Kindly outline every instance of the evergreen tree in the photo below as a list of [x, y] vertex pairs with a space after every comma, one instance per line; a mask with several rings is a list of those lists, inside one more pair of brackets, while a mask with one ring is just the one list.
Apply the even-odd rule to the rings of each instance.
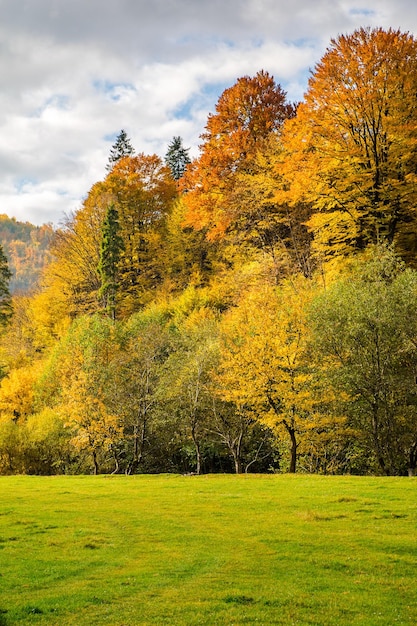
[[116, 317], [116, 298], [118, 286], [117, 278], [118, 276], [118, 263], [124, 246], [122, 238], [119, 233], [118, 213], [114, 205], [110, 205], [107, 210], [102, 229], [102, 237], [100, 249], [100, 258], [98, 270], [101, 280], [101, 287], [99, 291], [99, 296], [103, 302], [103, 306], [110, 318], [114, 321]]
[[1, 245], [0, 246], [0, 326], [6, 326], [13, 312], [10, 292], [9, 289], [9, 282], [11, 278], [11, 273], [8, 266], [8, 262]]
[[175, 136], [169, 145], [165, 158], [165, 163], [170, 167], [174, 180], [178, 181], [183, 175], [188, 164], [190, 164], [191, 160], [188, 153], [190, 148], [184, 148], [181, 136]]
[[124, 129], [122, 129], [119, 134], [116, 140], [111, 149], [106, 170], [110, 172], [113, 168], [116, 163], [121, 159], [127, 156], [134, 156], [135, 151]]

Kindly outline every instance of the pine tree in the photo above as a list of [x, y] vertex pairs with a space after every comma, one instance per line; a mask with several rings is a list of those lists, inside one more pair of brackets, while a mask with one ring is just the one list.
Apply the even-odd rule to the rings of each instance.
[[170, 144], [169, 144], [167, 152], [165, 156], [165, 163], [170, 167], [174, 180], [179, 180], [184, 174], [187, 165], [191, 163], [191, 160], [188, 153], [190, 148], [184, 148], [181, 136], [175, 136]]
[[103, 223], [102, 232], [102, 237], [100, 249], [100, 260], [98, 270], [101, 280], [101, 287], [99, 291], [99, 296], [103, 302], [104, 308], [111, 319], [115, 321], [116, 315], [116, 298], [118, 286], [117, 280], [118, 270], [118, 264], [123, 246], [123, 240], [119, 233], [118, 213], [114, 205], [110, 205], [107, 210], [107, 214]]
[[134, 156], [135, 151], [124, 129], [122, 129], [119, 134], [116, 140], [111, 149], [106, 170], [110, 172], [113, 168], [116, 163], [121, 159], [127, 156]]
[[1, 245], [0, 246], [0, 326], [6, 326], [13, 312], [10, 292], [9, 289], [9, 282], [11, 278], [11, 273], [8, 266], [8, 262]]

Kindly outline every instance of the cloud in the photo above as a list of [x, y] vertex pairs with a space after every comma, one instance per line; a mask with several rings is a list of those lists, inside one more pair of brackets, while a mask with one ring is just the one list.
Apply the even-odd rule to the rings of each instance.
[[414, 0], [338, 0], [290, 0], [242, 0], [73, 0], [66, 2], [59, 0], [0, 0], [0, 71], [4, 81], [0, 97], [0, 212], [39, 224], [45, 222], [59, 223], [64, 214], [77, 209], [93, 183], [103, 178], [111, 144], [122, 127], [126, 130], [137, 152], [164, 154], [173, 136], [180, 135], [193, 154], [197, 154], [200, 134], [222, 91], [244, 75], [253, 75], [261, 69], [267, 70], [287, 92], [290, 100], [300, 100], [306, 87], [309, 72], [320, 59], [331, 38], [363, 25], [392, 27], [417, 33], [417, 9]]

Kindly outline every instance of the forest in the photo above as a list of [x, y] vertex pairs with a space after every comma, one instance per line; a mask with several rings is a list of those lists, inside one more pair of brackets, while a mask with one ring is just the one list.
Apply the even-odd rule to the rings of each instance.
[[3, 235], [0, 259], [0, 473], [5, 474], [288, 472], [415, 475], [417, 458], [417, 40], [405, 31], [362, 28], [333, 39], [311, 73], [303, 102], [292, 103], [268, 71], [242, 77], [222, 93], [202, 132], [198, 156], [192, 160], [180, 137], [174, 137], [164, 157], [137, 153], [123, 129], [110, 152], [105, 178], [92, 185], [79, 209], [56, 230], [43, 229], [48, 241], [48, 256], [35, 289], [10, 293], [7, 243]]

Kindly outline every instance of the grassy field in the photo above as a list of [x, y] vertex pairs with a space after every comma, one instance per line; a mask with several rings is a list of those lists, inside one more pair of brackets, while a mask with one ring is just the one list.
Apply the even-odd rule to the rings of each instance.
[[301, 475], [253, 476], [210, 476], [196, 477], [168, 476], [106, 477], [0, 477], [0, 625], [103, 625], [126, 626], [152, 624], [189, 625], [291, 624], [298, 625], [417, 625], [417, 479], [397, 478], [327, 477]]

